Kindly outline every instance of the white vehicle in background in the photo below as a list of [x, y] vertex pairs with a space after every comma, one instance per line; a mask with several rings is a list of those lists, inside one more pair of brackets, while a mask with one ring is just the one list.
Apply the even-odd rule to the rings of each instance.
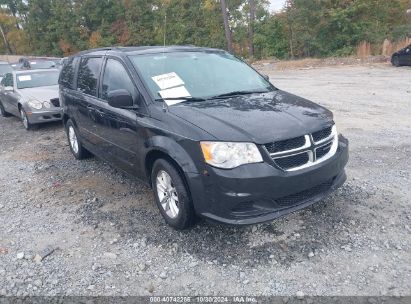
[[13, 71], [6, 74], [0, 83], [0, 115], [3, 116], [13, 115], [21, 118], [24, 127], [28, 130], [39, 124], [44, 123], [62, 120], [62, 111], [60, 105], [58, 87], [59, 70], [55, 69], [47, 69], [39, 70], [29, 70]]
[[14, 70], [13, 69], [9, 63], [5, 61], [0, 61], [0, 82], [3, 79], [5, 74], [10, 73]]

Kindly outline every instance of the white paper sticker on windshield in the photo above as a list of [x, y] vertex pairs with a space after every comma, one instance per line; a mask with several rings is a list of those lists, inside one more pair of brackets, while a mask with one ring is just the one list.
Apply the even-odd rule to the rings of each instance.
[[190, 93], [187, 90], [184, 86], [180, 86], [182, 87], [179, 87], [163, 90], [159, 92], [160, 96], [165, 100], [166, 104], [170, 106], [176, 104], [183, 102], [185, 100], [167, 100], [167, 98], [172, 98], [187, 97], [191, 97]]
[[32, 80], [31, 75], [20, 75], [22, 76], [18, 76], [18, 80], [22, 82], [25, 81], [30, 81]]
[[153, 81], [163, 90], [174, 87], [180, 86], [185, 84], [183, 80], [174, 72], [170, 73], [169, 73], [156, 76], [152, 77]]
[[33, 61], [31, 62], [30, 63], [30, 64], [34, 64], [34, 65], [38, 63], [34, 61]]

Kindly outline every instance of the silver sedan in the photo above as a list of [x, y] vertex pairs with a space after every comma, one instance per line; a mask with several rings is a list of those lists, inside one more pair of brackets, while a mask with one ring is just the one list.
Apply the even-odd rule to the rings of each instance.
[[15, 71], [6, 74], [0, 83], [0, 115], [5, 116], [10, 114], [21, 118], [24, 127], [28, 130], [39, 124], [54, 121], [62, 120], [62, 111], [59, 100], [58, 85], [59, 70], [55, 69], [47, 70], [29, 70]]

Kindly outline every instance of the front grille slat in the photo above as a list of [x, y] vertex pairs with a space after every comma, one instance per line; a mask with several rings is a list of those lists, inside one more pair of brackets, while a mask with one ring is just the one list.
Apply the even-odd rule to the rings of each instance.
[[302, 153], [280, 158], [278, 158], [274, 160], [277, 165], [284, 170], [287, 170], [305, 165], [309, 160], [309, 156], [308, 152], [304, 152]]
[[319, 131], [312, 133], [312, 137], [314, 141], [315, 142], [319, 142], [325, 139], [330, 137], [332, 132], [332, 127], [334, 126], [329, 126], [331, 127], [328, 127]]
[[297, 149], [304, 146], [305, 144], [305, 136], [301, 136], [299, 137], [298, 137], [281, 141], [279, 141], [264, 145], [269, 153], [276, 153]]
[[316, 153], [316, 158], [319, 159], [323, 157], [329, 153], [331, 149], [332, 145], [332, 142], [328, 143], [327, 145], [317, 148]]

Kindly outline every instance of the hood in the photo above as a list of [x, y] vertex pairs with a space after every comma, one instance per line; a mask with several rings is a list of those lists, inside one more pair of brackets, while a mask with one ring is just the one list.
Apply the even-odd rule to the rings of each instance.
[[27, 98], [39, 100], [37, 101], [48, 101], [51, 99], [58, 98], [59, 96], [59, 87], [60, 86], [57, 85], [53, 86], [39, 87], [31, 88], [19, 89], [20, 94]]
[[260, 144], [264, 144], [274, 141], [296, 137], [317, 131], [330, 125], [333, 119], [332, 113], [328, 110], [314, 103], [299, 97], [280, 90], [268, 93], [233, 97], [222, 100], [216, 100], [194, 103], [182, 103], [170, 107], [169, 112], [193, 124], [209, 133], [220, 140], [227, 141], [250, 141]]

